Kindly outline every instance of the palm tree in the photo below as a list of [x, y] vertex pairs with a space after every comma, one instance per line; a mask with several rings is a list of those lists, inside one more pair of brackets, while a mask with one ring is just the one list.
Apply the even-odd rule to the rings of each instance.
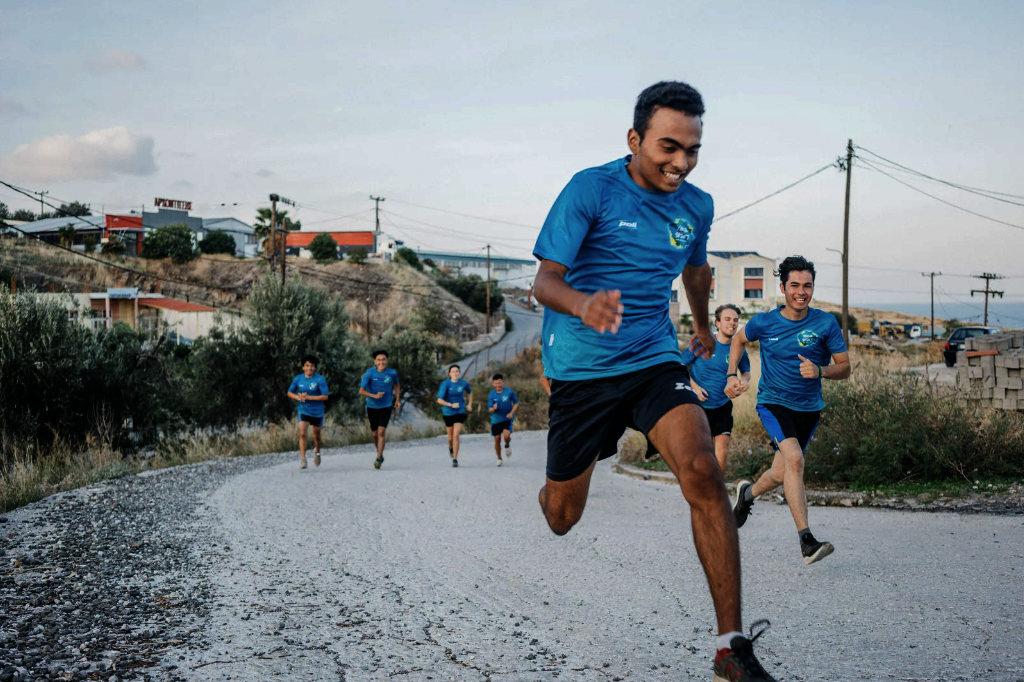
[[[271, 227], [271, 207], [257, 208], [257, 215], [255, 220], [254, 229], [255, 233], [260, 240], [266, 238], [270, 235]], [[287, 214], [287, 210], [278, 209], [276, 215], [277, 224], [275, 229], [290, 231], [296, 231], [301, 229], [301, 221], [292, 221]]]

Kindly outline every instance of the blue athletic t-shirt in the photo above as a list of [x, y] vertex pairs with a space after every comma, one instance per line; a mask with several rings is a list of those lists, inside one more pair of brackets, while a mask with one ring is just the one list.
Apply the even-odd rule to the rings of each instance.
[[564, 380], [578, 380], [620, 375], [663, 363], [681, 361], [675, 328], [669, 314], [672, 283], [687, 264], [698, 266], [706, 264], [706, 245], [714, 210], [711, 196], [686, 182], [673, 194], [642, 189], [628, 173], [629, 156], [576, 174], [560, 194], [549, 213], [534, 248], [534, 256], [569, 267], [564, 280], [575, 289], [591, 294], [600, 290], [620, 290], [624, 316], [617, 334], [601, 334], [584, 326], [580, 319], [545, 309], [543, 323], [543, 361], [546, 377]]
[[[689, 367], [691, 378], [708, 393], [708, 399], [700, 404], [703, 408], [714, 409], [724, 405], [730, 400], [724, 392], [727, 382], [728, 365], [731, 343], [721, 343], [716, 340], [716, 345], [712, 357], [699, 359], [688, 349], [684, 350], [682, 363]], [[739, 364], [739, 374], [750, 372], [750, 361], [745, 349]]]
[[[296, 376], [289, 387], [288, 392], [296, 394], [304, 393], [310, 396], [320, 396], [329, 394], [327, 383], [323, 376], [315, 372], [312, 378], [307, 378], [304, 373]], [[298, 413], [307, 415], [311, 417], [322, 417], [325, 412], [323, 401], [298, 402]]]
[[378, 393], [383, 391], [384, 395], [380, 398], [366, 398], [366, 407], [372, 409], [381, 409], [391, 407], [393, 403], [393, 387], [399, 384], [398, 373], [393, 369], [387, 366], [383, 372], [378, 371], [375, 366], [365, 372], [361, 380], [360, 387], [370, 393]]
[[816, 365], [825, 366], [831, 364], [831, 355], [847, 351], [840, 327], [834, 316], [818, 309], [810, 308], [806, 317], [798, 322], [783, 317], [781, 307], [769, 312], [756, 315], [743, 327], [747, 340], [760, 342], [761, 373], [757, 399], [758, 404], [780, 405], [798, 411], [820, 411], [826, 406], [822, 398], [821, 379], [805, 379], [800, 375], [801, 355]]
[[442, 405], [442, 413], [446, 416], [450, 416], [466, 413], [466, 401], [465, 396], [472, 392], [471, 386], [464, 380], [460, 378], [457, 382], [452, 382], [450, 378], [445, 380], [440, 386], [436, 397], [450, 403], [458, 403], [459, 407], [454, 409], [446, 405]]
[[497, 409], [490, 415], [492, 424], [513, 420], [514, 416], [510, 417], [509, 412], [519, 403], [519, 399], [514, 391], [508, 387], [503, 387], [503, 391], [499, 394], [495, 388], [489, 393], [488, 400], [488, 409], [497, 405]]

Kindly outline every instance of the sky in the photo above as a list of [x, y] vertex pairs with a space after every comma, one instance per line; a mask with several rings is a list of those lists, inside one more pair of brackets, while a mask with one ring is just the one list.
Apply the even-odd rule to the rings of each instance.
[[[540, 2], [290, 2], [191, 0], [169, 2], [5, 0], [0, 50], [0, 179], [59, 199], [85, 201], [97, 211], [126, 212], [161, 197], [194, 201], [193, 215], [238, 217], [249, 222], [272, 191], [295, 200], [305, 229], [372, 229], [374, 196], [382, 196], [382, 229], [417, 248], [480, 252], [489, 242], [499, 255], [526, 257], [556, 195], [575, 172], [624, 156], [635, 97], [658, 80], [684, 80], [702, 91], [707, 110], [699, 165], [688, 180], [713, 195], [719, 216], [767, 195], [845, 155], [846, 141], [940, 179], [1024, 197], [1022, 112], [1024, 108], [1024, 5], [1018, 2], [695, 2]], [[850, 223], [851, 304], [928, 301], [928, 271], [937, 271], [936, 299], [971, 303], [970, 290], [984, 285], [970, 276], [986, 271], [1003, 274], [1006, 300], [1024, 303], [1024, 207], [992, 200], [898, 172], [886, 171], [941, 199], [1016, 227], [971, 215], [916, 192], [854, 159]], [[709, 249], [754, 250], [777, 259], [799, 252], [818, 264], [818, 298], [840, 301], [842, 242], [845, 175], [831, 168], [796, 187], [713, 225]], [[17, 209], [39, 205], [0, 187], [0, 200]]]

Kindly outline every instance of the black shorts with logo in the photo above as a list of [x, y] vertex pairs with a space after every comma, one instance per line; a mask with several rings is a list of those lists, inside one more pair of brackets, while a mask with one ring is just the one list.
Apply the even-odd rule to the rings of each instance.
[[465, 424], [467, 417], [466, 413], [459, 413], [452, 415], [443, 415], [443, 420], [446, 427], [451, 427], [457, 424]]
[[733, 404], [731, 400], [723, 405], [715, 408], [703, 408], [707, 417], [713, 439], [719, 435], [730, 435], [734, 424], [733, 411]]
[[392, 414], [393, 407], [379, 408], [371, 408], [367, 407], [366, 412], [369, 422], [371, 431], [375, 431], [381, 427], [387, 428]]
[[299, 412], [298, 415], [298, 422], [305, 422], [315, 427], [322, 427], [324, 416], [317, 417], [313, 417], [309, 415]]
[[802, 451], [805, 451], [819, 423], [820, 417], [820, 411], [798, 411], [784, 406], [772, 404], [758, 404], [756, 410], [762, 422], [772, 441], [773, 447], [778, 451], [778, 444], [787, 439], [796, 438]]
[[491, 436], [498, 436], [502, 435], [503, 431], [508, 430], [511, 434], [512, 428], [512, 424], [511, 420], [501, 421], [503, 422], [491, 423]]
[[550, 380], [552, 390], [549, 400], [549, 420], [547, 476], [552, 481], [567, 481], [579, 477], [596, 459], [604, 459], [616, 454], [619, 440], [628, 426], [647, 435], [664, 415], [679, 405], [701, 403], [690, 386], [690, 377], [685, 366], [678, 363], [664, 363], [619, 376], [577, 381]]

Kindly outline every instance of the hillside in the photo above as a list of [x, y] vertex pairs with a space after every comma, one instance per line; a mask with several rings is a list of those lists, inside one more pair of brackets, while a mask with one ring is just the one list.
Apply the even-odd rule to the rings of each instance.
[[[137, 287], [143, 291], [229, 309], [240, 309], [253, 284], [267, 273], [268, 265], [260, 260], [240, 259], [222, 255], [202, 256], [186, 265], [173, 265], [169, 259], [153, 260], [89, 254], [102, 262], [87, 259], [50, 246], [22, 239], [0, 238], [0, 274], [6, 282], [15, 277], [19, 286], [40, 291], [81, 293], [104, 290], [109, 287]], [[475, 339], [485, 328], [484, 316], [471, 309], [454, 296], [434, 283], [430, 277], [403, 264], [355, 265], [343, 261], [324, 265], [305, 259], [288, 257], [286, 277], [296, 278], [342, 296], [353, 319], [353, 327], [364, 335], [368, 308], [371, 334], [375, 336], [397, 324], [408, 324], [424, 303], [442, 308], [450, 337], [459, 340]], [[125, 268], [146, 273], [142, 275], [117, 268]]]

